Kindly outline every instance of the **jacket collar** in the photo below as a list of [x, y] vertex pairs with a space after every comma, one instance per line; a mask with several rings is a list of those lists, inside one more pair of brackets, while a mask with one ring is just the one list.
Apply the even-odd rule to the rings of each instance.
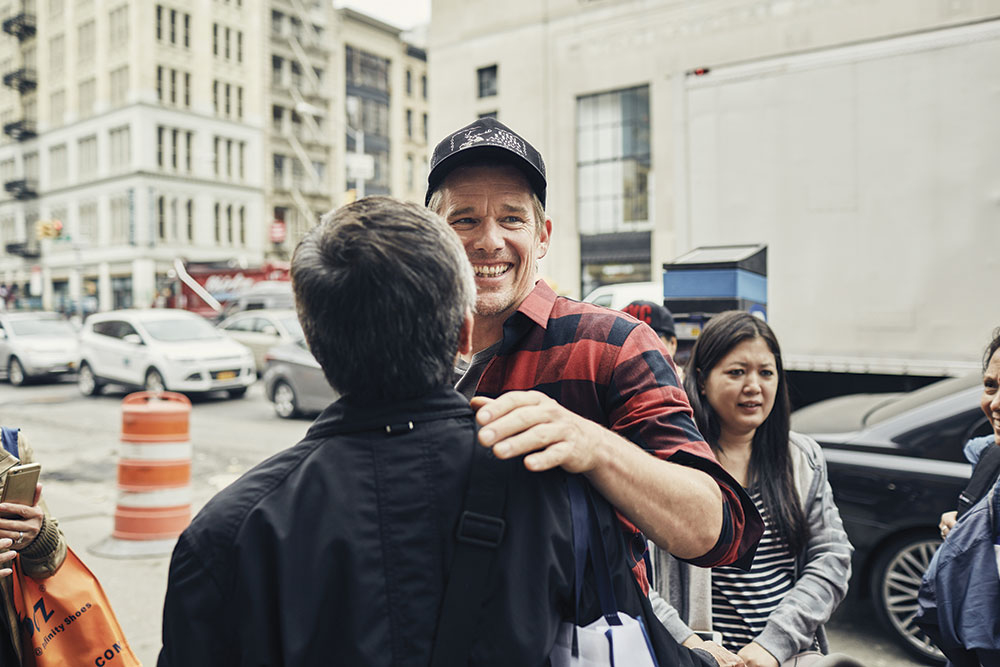
[[414, 424], [453, 417], [472, 416], [472, 410], [467, 399], [448, 385], [444, 385], [420, 397], [392, 402], [378, 402], [355, 400], [348, 396], [344, 396], [326, 408], [307, 431], [306, 439], [321, 438], [332, 434], [376, 430], [391, 434], [412, 430]]

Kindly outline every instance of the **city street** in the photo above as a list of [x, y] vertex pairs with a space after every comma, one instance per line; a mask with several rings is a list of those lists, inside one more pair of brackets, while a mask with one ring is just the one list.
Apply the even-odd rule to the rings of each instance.
[[[110, 598], [132, 646], [144, 664], [153, 665], [160, 646], [160, 620], [169, 556], [111, 560], [88, 551], [110, 535], [113, 523], [117, 454], [121, 425], [121, 400], [127, 392], [110, 387], [99, 398], [83, 398], [70, 381], [17, 388], [0, 383], [0, 418], [4, 425], [21, 427], [32, 444], [42, 468], [43, 495], [52, 513], [58, 518], [71, 546], [98, 576]], [[309, 420], [280, 420], [264, 397], [262, 383], [256, 383], [244, 399], [205, 398], [194, 401], [191, 421], [193, 494], [195, 512], [215, 493], [256, 463], [301, 438], [309, 426]], [[889, 640], [864, 602], [848, 601], [829, 626], [832, 648], [855, 656], [871, 667], [893, 667], [915, 664]]]

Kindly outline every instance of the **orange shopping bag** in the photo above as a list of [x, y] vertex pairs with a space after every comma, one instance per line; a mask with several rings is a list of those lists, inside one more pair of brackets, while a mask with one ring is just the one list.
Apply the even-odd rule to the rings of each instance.
[[50, 666], [99, 665], [109, 664], [118, 667], [129, 667], [142, 665], [129, 646], [107, 598], [98, 580], [68, 547], [65, 561], [53, 576], [37, 580], [23, 575], [15, 560], [14, 592], [15, 606], [21, 628], [23, 661], [25, 665]]

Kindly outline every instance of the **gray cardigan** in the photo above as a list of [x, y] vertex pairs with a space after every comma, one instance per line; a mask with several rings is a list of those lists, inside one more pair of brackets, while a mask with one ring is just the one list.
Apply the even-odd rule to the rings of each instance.
[[[825, 654], [828, 650], [823, 624], [827, 621], [846, 594], [850, 577], [852, 548], [846, 534], [828, 482], [826, 466], [819, 445], [809, 437], [791, 432], [789, 445], [793, 469], [793, 479], [808, 521], [810, 537], [796, 560], [796, 583], [769, 616], [764, 629], [754, 640], [782, 663], [794, 655], [811, 647], [815, 638]], [[657, 586], [649, 595], [654, 611], [677, 642], [684, 642], [697, 630], [711, 630], [711, 570], [689, 565], [656, 548], [654, 562]]]

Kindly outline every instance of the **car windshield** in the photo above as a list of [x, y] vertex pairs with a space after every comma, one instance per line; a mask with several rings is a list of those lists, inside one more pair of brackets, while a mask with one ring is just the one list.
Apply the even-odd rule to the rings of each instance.
[[290, 317], [286, 318], [282, 318], [280, 321], [282, 325], [290, 335], [292, 338], [300, 338], [304, 336], [300, 323], [296, 317]]
[[9, 325], [15, 335], [20, 336], [76, 336], [76, 333], [71, 324], [66, 320], [54, 318], [47, 319], [27, 319], [11, 321]]
[[963, 390], [972, 388], [982, 383], [982, 376], [979, 372], [960, 377], [945, 379], [918, 390], [902, 395], [899, 399], [877, 407], [865, 418], [864, 423], [869, 426], [879, 423], [906, 412]]
[[143, 322], [143, 326], [151, 337], [156, 340], [168, 342], [203, 340], [212, 340], [224, 337], [214, 327], [205, 320], [197, 319], [178, 318], [176, 319], [160, 319]]

